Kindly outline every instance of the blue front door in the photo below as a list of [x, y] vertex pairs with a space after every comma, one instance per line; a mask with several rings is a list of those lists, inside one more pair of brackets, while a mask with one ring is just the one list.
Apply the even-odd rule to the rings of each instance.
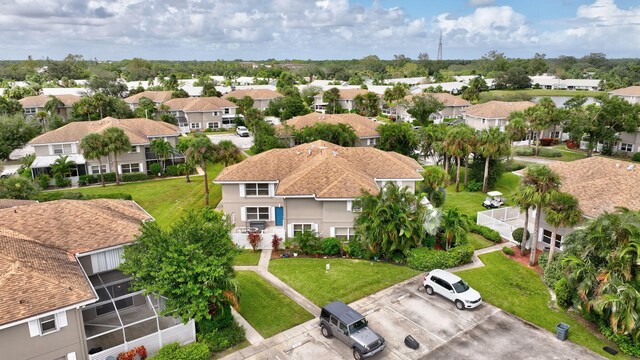
[[283, 207], [276, 207], [275, 210], [275, 225], [278, 226], [282, 226], [283, 224]]

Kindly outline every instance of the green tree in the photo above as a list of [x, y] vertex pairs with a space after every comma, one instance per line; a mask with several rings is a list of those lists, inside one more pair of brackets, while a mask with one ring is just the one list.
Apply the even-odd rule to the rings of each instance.
[[578, 200], [577, 198], [570, 194], [557, 191], [553, 193], [545, 210], [545, 220], [549, 225], [553, 227], [550, 244], [550, 250], [548, 260], [550, 262], [552, 261], [555, 250], [555, 239], [559, 227], [573, 227], [581, 222], [583, 214], [579, 207]]
[[426, 96], [413, 96], [411, 100], [411, 106], [407, 110], [408, 113], [413, 116], [415, 120], [413, 123], [422, 126], [428, 126], [434, 122], [430, 119], [430, 116], [440, 110], [444, 109], [444, 104], [436, 98], [432, 96], [428, 95]]
[[55, 115], [59, 115], [60, 111], [65, 105], [65, 104], [56, 97], [54, 96], [49, 96], [49, 100], [44, 104], [44, 108], [45, 110], [50, 116]]
[[416, 132], [410, 124], [405, 122], [395, 123], [383, 124], [378, 127], [378, 131], [380, 134], [380, 142], [379, 149], [386, 151], [394, 151], [407, 156], [412, 156], [418, 144], [418, 139]]
[[25, 200], [34, 199], [40, 192], [40, 188], [30, 179], [19, 176], [12, 176], [6, 178], [0, 179], [0, 198], [5, 199], [16, 199]]
[[376, 93], [372, 92], [368, 92], [363, 95], [358, 93], [354, 99], [354, 104], [355, 108], [360, 115], [370, 117], [374, 117], [378, 116], [380, 109], [380, 97]]
[[71, 169], [77, 165], [74, 161], [68, 159], [68, 156], [64, 156], [60, 155], [51, 165], [51, 170], [54, 176], [59, 176], [66, 177], [71, 175]]
[[29, 141], [35, 137], [40, 131], [40, 127], [37, 122], [30, 120], [25, 120], [22, 115], [15, 115], [11, 116], [0, 116], [0, 160], [8, 159], [12, 151], [22, 147]]
[[297, 143], [307, 143], [319, 140], [323, 140], [340, 146], [349, 147], [357, 146], [358, 137], [354, 129], [348, 124], [343, 123], [335, 124], [326, 123], [322, 122], [318, 122], [312, 126], [305, 127], [299, 130], [294, 131], [293, 135]]
[[445, 211], [444, 215], [442, 217], [440, 227], [444, 229], [443, 233], [445, 241], [445, 249], [448, 250], [453, 246], [459, 245], [466, 240], [466, 235], [468, 231], [468, 221], [456, 207]]
[[285, 96], [282, 100], [281, 120], [285, 121], [294, 117], [304, 115], [310, 112], [300, 97], [296, 92], [296, 94]]
[[70, 116], [70, 121], [87, 121], [98, 120], [107, 117], [111, 117], [123, 119], [126, 118], [130, 118], [134, 115], [128, 105], [121, 99], [105, 95], [101, 93], [97, 93], [92, 96], [83, 97], [77, 102], [72, 105]]
[[112, 154], [114, 160], [116, 176], [116, 185], [119, 185], [121, 180], [121, 172], [118, 168], [118, 154], [123, 152], [127, 152], [131, 150], [131, 144], [130, 140], [126, 134], [121, 128], [115, 127], [109, 127], [103, 132], [103, 136], [108, 154]]
[[22, 114], [23, 110], [22, 105], [18, 101], [14, 99], [10, 99], [0, 96], [0, 116], [10, 116], [18, 114]]
[[253, 98], [247, 95], [239, 99], [234, 97], [232, 97], [226, 98], [230, 101], [238, 105], [237, 113], [240, 114], [244, 115], [246, 111], [247, 110], [253, 107], [254, 103], [254, 102]]
[[275, 127], [263, 121], [259, 121], [255, 123], [253, 132], [254, 138], [254, 144], [251, 148], [252, 152], [256, 154], [272, 149], [277, 148], [284, 148], [288, 146], [284, 141], [280, 139], [275, 136]]
[[[520, 248], [522, 254], [526, 251], [527, 240], [529, 221], [529, 209], [535, 209], [539, 201], [538, 198], [538, 194], [535, 187], [531, 185], [524, 185], [520, 184], [516, 190], [511, 195], [513, 203], [518, 206], [521, 212], [524, 212], [525, 216], [523, 228], [527, 231], [523, 231], [523, 236], [520, 243]], [[513, 239], [517, 241], [519, 239]]]
[[141, 118], [154, 119], [156, 115], [157, 109], [154, 102], [148, 98], [144, 97], [141, 97], [138, 102], [138, 105], [134, 111], [134, 116], [137, 118]]
[[167, 299], [162, 314], [180, 317], [185, 322], [191, 319], [198, 321], [218, 315], [220, 311], [230, 305], [237, 308], [237, 289], [233, 267], [233, 262], [237, 252], [230, 235], [232, 226], [222, 213], [207, 208], [197, 211], [193, 211], [176, 222], [170, 230], [164, 230], [155, 222], [143, 222], [141, 233], [131, 245], [125, 247], [124, 261], [120, 266], [120, 270], [131, 276], [133, 289], [160, 295]]
[[[185, 178], [186, 182], [189, 183], [191, 182], [190, 175], [195, 169], [196, 164], [194, 163], [192, 159], [185, 156], [185, 163], [179, 165], [181, 169], [184, 173], [186, 177]], [[191, 141], [195, 138], [189, 137], [180, 137], [176, 146], [176, 149], [180, 154], [185, 155], [190, 147]]]
[[491, 158], [499, 158], [508, 155], [511, 150], [510, 141], [506, 134], [497, 127], [491, 127], [481, 131], [478, 136], [478, 142], [477, 146], [478, 154], [482, 156], [485, 160], [485, 164], [483, 180], [483, 186], [482, 191], [486, 193], [488, 190], [489, 166]]
[[444, 188], [448, 185], [449, 177], [448, 173], [441, 167], [435, 165], [433, 166], [426, 166], [422, 173], [423, 180], [419, 183], [419, 191], [427, 193], [429, 201], [433, 204], [433, 197], [436, 191], [440, 189]]
[[534, 232], [532, 236], [531, 247], [531, 252], [529, 265], [534, 266], [537, 261], [537, 256], [536, 252], [540, 226], [541, 215], [555, 192], [557, 192], [561, 184], [559, 175], [546, 166], [538, 164], [534, 164], [526, 167], [522, 178], [520, 184], [524, 186], [532, 186], [535, 191], [531, 195], [536, 204], [537, 214], [534, 225]]
[[464, 123], [452, 126], [447, 133], [443, 143], [443, 145], [447, 153], [456, 158], [457, 167], [456, 172], [456, 192], [459, 192], [460, 175], [461, 165], [461, 159], [467, 157], [471, 152], [473, 148], [473, 144], [474, 130]]
[[340, 90], [336, 88], [331, 88], [323, 92], [322, 101], [327, 104], [325, 111], [328, 114], [332, 114], [341, 113], [342, 109], [339, 103], [340, 95]]
[[303, 88], [300, 95], [307, 107], [311, 107], [313, 104], [315, 100], [315, 96], [321, 93], [322, 92], [322, 88], [318, 86], [308, 86], [304, 88]]
[[106, 142], [103, 136], [97, 133], [90, 133], [81, 139], [80, 144], [84, 158], [88, 160], [98, 160], [99, 164], [99, 172], [102, 186], [105, 187], [104, 175], [102, 169], [102, 156], [108, 156], [109, 153]]
[[401, 99], [402, 100], [408, 93], [408, 89], [406, 85], [401, 83], [396, 83], [390, 88], [386, 89], [383, 95], [383, 99], [387, 105], [387, 106], [391, 107], [395, 107]]
[[161, 161], [162, 167], [163, 174], [166, 168], [166, 161], [169, 155], [173, 154], [174, 149], [170, 143], [162, 138], [155, 138], [150, 143], [150, 148], [156, 157]]
[[423, 227], [423, 220], [425, 212], [425, 207], [413, 193], [405, 188], [401, 188], [393, 183], [388, 183], [376, 195], [366, 193], [356, 199], [361, 205], [361, 211], [355, 219], [356, 232], [374, 255], [378, 254], [390, 259], [400, 256], [405, 257], [410, 250], [420, 245], [425, 231]]
[[497, 89], [525, 89], [531, 87], [531, 79], [528, 75], [525, 69], [519, 66], [511, 66], [505, 71], [498, 73], [495, 78], [495, 82], [494, 87]]
[[230, 165], [235, 164], [243, 160], [243, 156], [239, 148], [230, 140], [223, 140], [218, 143], [217, 149], [215, 156], [215, 160], [223, 163], [225, 167]]
[[[443, 123], [439, 124], [433, 124], [423, 127], [418, 130], [418, 142], [421, 154], [425, 158], [429, 156], [436, 158], [436, 163], [440, 163], [445, 157], [445, 153], [442, 145], [448, 129], [448, 125]], [[449, 170], [445, 167], [445, 171]]]
[[193, 164], [199, 164], [204, 174], [205, 206], [209, 206], [209, 190], [207, 169], [206, 162], [214, 159], [216, 151], [216, 146], [211, 142], [209, 138], [205, 136], [195, 138], [189, 142], [189, 146], [186, 151], [185, 155]]

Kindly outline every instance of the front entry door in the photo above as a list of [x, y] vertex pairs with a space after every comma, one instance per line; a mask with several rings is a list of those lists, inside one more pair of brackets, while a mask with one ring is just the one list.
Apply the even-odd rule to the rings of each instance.
[[279, 206], [281, 207], [275, 207], [275, 225], [278, 226], [282, 226], [283, 224], [283, 207]]

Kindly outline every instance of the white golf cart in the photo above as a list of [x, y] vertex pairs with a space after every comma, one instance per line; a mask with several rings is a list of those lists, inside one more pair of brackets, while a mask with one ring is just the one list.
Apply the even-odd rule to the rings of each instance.
[[482, 204], [482, 206], [488, 209], [491, 209], [498, 208], [504, 205], [505, 200], [502, 193], [498, 191], [491, 191], [487, 193], [487, 196]]

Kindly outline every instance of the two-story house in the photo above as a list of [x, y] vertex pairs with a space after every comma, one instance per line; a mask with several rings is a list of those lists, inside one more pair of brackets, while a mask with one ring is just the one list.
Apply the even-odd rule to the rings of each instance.
[[116, 269], [122, 260], [123, 246], [133, 242], [143, 222], [154, 219], [133, 201], [98, 199], [88, 201], [66, 200], [26, 204], [0, 209], [0, 318], [0, 346], [2, 359], [13, 360], [31, 359], [36, 360], [96, 360], [115, 359], [120, 353], [142, 345], [152, 355], [162, 346], [171, 342], [189, 343], [195, 341], [195, 327], [192, 320], [185, 324], [179, 319], [159, 315], [166, 301], [161, 297], [129, 289], [130, 278]]
[[[340, 89], [340, 96], [338, 101], [338, 105], [344, 110], [349, 111], [355, 109], [355, 105], [354, 101], [357, 95], [364, 95], [371, 91], [364, 89]], [[314, 97], [314, 103], [313, 107], [314, 111], [321, 113], [325, 113], [326, 109], [327, 103], [323, 101], [323, 92]]]
[[[359, 208], [353, 201], [365, 191], [376, 195], [389, 181], [413, 191], [417, 182], [423, 180], [420, 174], [422, 167], [415, 160], [394, 152], [387, 152], [369, 147], [341, 147], [321, 140], [285, 149], [275, 149], [250, 157], [239, 163], [223, 169], [213, 182], [222, 185], [222, 208], [236, 227], [233, 238], [239, 245], [246, 245], [246, 234], [241, 233], [249, 228], [264, 229], [266, 234], [277, 234], [291, 238], [298, 232], [314, 230], [322, 237], [334, 236], [345, 240], [354, 236], [354, 220]], [[262, 247], [270, 247], [270, 241], [263, 241]]]
[[180, 132], [185, 133], [189, 132], [200, 131], [235, 127], [235, 118], [242, 115], [235, 114], [238, 106], [231, 101], [217, 97], [192, 97], [190, 98], [180, 98], [172, 99], [164, 103], [178, 120]]
[[278, 98], [285, 97], [276, 91], [271, 90], [267, 89], [243, 89], [232, 91], [224, 95], [223, 98], [228, 100], [231, 97], [238, 99], [243, 99], [246, 95], [252, 98], [254, 102], [253, 107], [260, 110], [264, 110], [268, 107], [270, 102]]
[[34, 116], [39, 112], [45, 111], [44, 107], [46, 103], [56, 97], [62, 104], [62, 106], [57, 108], [55, 112], [58, 115], [67, 120], [70, 114], [70, 111], [73, 105], [82, 98], [79, 96], [68, 94], [51, 96], [44, 95], [30, 96], [22, 98], [19, 101], [22, 106], [26, 116]]
[[351, 126], [354, 130], [358, 138], [357, 146], [374, 146], [379, 144], [380, 135], [377, 129], [380, 123], [360, 115], [351, 113], [343, 114], [326, 114], [314, 112], [305, 115], [292, 118], [286, 121], [286, 127], [283, 125], [276, 125], [276, 135], [288, 141], [290, 146], [295, 146], [295, 139], [288, 132], [286, 128], [289, 127], [296, 131], [306, 127], [311, 127], [318, 123], [339, 124], [346, 124]]
[[145, 91], [135, 94], [124, 99], [124, 101], [133, 111], [138, 107], [139, 102], [142, 97], [147, 98], [153, 102], [157, 106], [171, 99], [173, 92], [171, 91]]
[[[77, 183], [79, 175], [99, 173], [99, 160], [84, 159], [80, 143], [83, 137], [91, 133], [103, 133], [107, 128], [114, 127], [121, 128], [128, 137], [132, 146], [130, 151], [118, 154], [118, 163], [116, 169], [114, 156], [102, 157], [102, 173], [115, 172], [121, 173], [147, 172], [149, 163], [158, 161], [155, 155], [150, 149], [150, 143], [153, 139], [161, 138], [167, 141], [175, 148], [179, 134], [177, 126], [163, 122], [143, 118], [129, 119], [117, 119], [108, 117], [98, 121], [73, 122], [54, 130], [45, 133], [31, 140], [29, 144], [33, 146], [36, 157], [31, 166], [33, 178], [41, 173], [50, 173], [52, 164], [61, 156], [66, 156], [77, 164], [72, 170], [70, 175], [73, 183]], [[175, 162], [182, 162], [184, 158], [181, 154], [176, 153], [169, 159]]]
[[466, 108], [470, 106], [470, 102], [457, 96], [452, 95], [448, 93], [419, 93], [405, 96], [404, 101], [399, 102], [397, 106], [393, 107], [386, 107], [381, 111], [386, 115], [394, 117], [398, 120], [405, 121], [414, 121], [414, 117], [406, 111], [413, 106], [413, 99], [419, 96], [422, 97], [433, 97], [444, 105], [443, 109], [436, 112], [429, 117], [434, 121], [435, 124], [440, 123], [447, 118], [458, 118], [462, 116]]
[[608, 93], [611, 95], [616, 96], [626, 100], [632, 104], [640, 103], [640, 86], [632, 86], [624, 88], [617, 89]]
[[505, 102], [503, 101], [490, 101], [485, 103], [470, 106], [465, 109], [463, 117], [466, 124], [477, 130], [481, 130], [493, 127], [498, 127], [503, 131], [508, 122], [508, 118], [511, 113], [517, 111], [523, 111], [530, 107], [535, 106], [535, 103], [528, 101]]

